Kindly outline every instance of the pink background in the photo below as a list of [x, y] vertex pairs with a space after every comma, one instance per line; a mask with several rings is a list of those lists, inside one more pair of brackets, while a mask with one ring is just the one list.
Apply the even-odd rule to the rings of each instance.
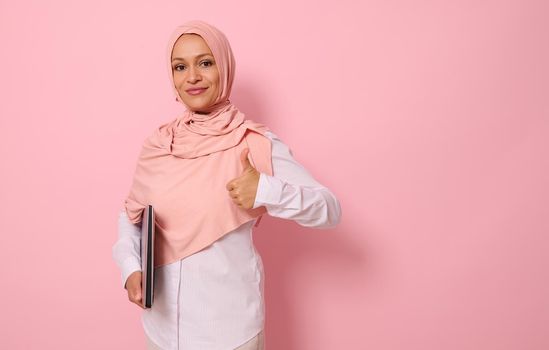
[[166, 39], [176, 25], [190, 19], [202, 19], [219, 27], [231, 41], [237, 62], [232, 101], [251, 119], [266, 123], [291, 148], [297, 160], [338, 197], [343, 208], [340, 227], [326, 231], [303, 228], [293, 222], [265, 216], [253, 238], [265, 262], [267, 314], [266, 344], [270, 350], [393, 349], [419, 350], [510, 349], [549, 349], [549, 181], [549, 26], [547, 1], [496, 1], [247, 1], [101, 1], [2, 1], [0, 5], [1, 79], [0, 127], [1, 133], [1, 282], [0, 349], [145, 349], [139, 309], [129, 302], [110, 252], [117, 236], [117, 216], [129, 187], [141, 141], [157, 126], [176, 117], [183, 109], [172, 98], [164, 60]]

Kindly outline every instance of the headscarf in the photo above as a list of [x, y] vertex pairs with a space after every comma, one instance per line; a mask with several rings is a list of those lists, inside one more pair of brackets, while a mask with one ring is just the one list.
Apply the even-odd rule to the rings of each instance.
[[211, 49], [219, 74], [219, 94], [207, 114], [198, 114], [190, 110], [188, 105], [182, 115], [160, 126], [144, 141], [137, 162], [131, 187], [124, 204], [129, 220], [136, 225], [141, 222], [143, 210], [149, 204], [154, 207], [156, 228], [155, 245], [155, 267], [177, 261], [201, 250], [244, 223], [256, 219], [256, 227], [266, 210], [263, 206], [253, 209], [244, 209], [234, 203], [226, 188], [227, 182], [241, 175], [244, 169], [239, 157], [245, 148], [249, 149], [250, 162], [258, 171], [272, 176], [271, 143], [264, 133], [269, 130], [266, 126], [247, 119], [229, 100], [235, 69], [235, 62], [229, 42], [220, 30], [202, 20], [192, 20], [176, 28], [169, 39], [167, 47], [167, 62], [171, 86], [178, 101], [183, 103], [174, 84], [171, 57], [174, 44], [182, 34], [191, 33], [200, 35]]

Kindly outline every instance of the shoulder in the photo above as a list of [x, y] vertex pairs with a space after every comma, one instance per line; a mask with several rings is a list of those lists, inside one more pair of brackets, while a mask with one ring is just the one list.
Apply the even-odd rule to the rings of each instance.
[[269, 130], [265, 131], [264, 135], [270, 139], [272, 141], [276, 141], [280, 142], [282, 141], [278, 135], [274, 132], [272, 130], [268, 129]]
[[278, 134], [269, 129], [270, 130], [265, 131], [264, 135], [271, 140], [271, 142], [273, 146], [274, 147], [281, 148], [279, 147], [285, 148], [289, 148], [282, 140], [278, 135]]
[[156, 133], [164, 134], [168, 133], [170, 131], [176, 126], [178, 122], [181, 118], [180, 117], [176, 117], [166, 121], [166, 120], [160, 124], [153, 130], [152, 134], [158, 134]]
[[282, 140], [280, 138], [277, 133], [276, 133], [264, 124], [253, 124], [256, 123], [252, 121], [248, 121], [248, 125], [246, 127], [249, 129], [253, 130], [257, 134], [259, 134], [265, 137], [270, 140], [273, 145], [283, 144]]
[[291, 148], [280, 138], [278, 134], [273, 131], [269, 129], [264, 134], [266, 137], [270, 139], [272, 145], [272, 149], [273, 155], [275, 154], [278, 156], [294, 156], [294, 154]]
[[177, 124], [179, 117], [176, 117], [158, 124], [155, 128], [144, 137], [142, 145], [147, 148], [153, 146], [159, 147], [163, 147], [171, 140], [170, 135], [172, 135], [173, 131]]

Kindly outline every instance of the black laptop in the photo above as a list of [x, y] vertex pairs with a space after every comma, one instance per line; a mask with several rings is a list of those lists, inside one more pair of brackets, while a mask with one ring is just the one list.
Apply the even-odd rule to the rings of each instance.
[[145, 308], [151, 308], [154, 296], [153, 294], [154, 288], [154, 256], [155, 234], [155, 217], [152, 205], [149, 205], [143, 209], [142, 221], [141, 244], [142, 283], [143, 304]]

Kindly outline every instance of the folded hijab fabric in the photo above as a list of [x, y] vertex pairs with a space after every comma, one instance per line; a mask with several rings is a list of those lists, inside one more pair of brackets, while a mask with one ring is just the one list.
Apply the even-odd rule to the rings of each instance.
[[211, 49], [220, 76], [218, 97], [205, 114], [197, 114], [188, 108], [177, 118], [160, 126], [144, 141], [137, 162], [132, 184], [125, 202], [126, 213], [131, 222], [137, 224], [141, 222], [143, 209], [150, 204], [154, 207], [156, 216], [155, 267], [171, 263], [196, 253], [246, 222], [257, 219], [256, 227], [262, 214], [266, 212], [265, 207], [250, 209], [240, 208], [234, 203], [225, 186], [231, 180], [241, 175], [244, 170], [239, 157], [244, 149], [248, 147], [250, 162], [258, 171], [272, 176], [271, 143], [264, 133], [269, 130], [265, 125], [247, 119], [229, 100], [235, 69], [235, 62], [229, 42], [223, 33], [208, 23], [194, 19], [176, 28], [168, 41], [167, 60], [171, 86], [175, 93], [177, 101], [182, 102], [173, 81], [171, 57], [174, 44], [182, 34], [191, 33], [200, 35]]

